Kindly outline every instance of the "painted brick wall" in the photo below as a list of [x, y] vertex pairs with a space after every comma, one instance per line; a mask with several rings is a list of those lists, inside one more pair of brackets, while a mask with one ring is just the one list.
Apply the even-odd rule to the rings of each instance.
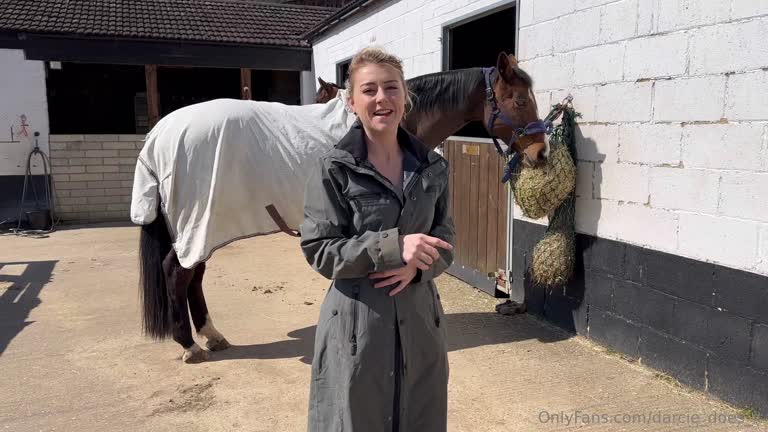
[[571, 91], [577, 111], [582, 112], [578, 143], [579, 167], [577, 225], [580, 232], [762, 274], [768, 274], [768, 106], [765, 102], [768, 85], [768, 2], [757, 0], [633, 0], [605, 1], [521, 0], [519, 54], [521, 65], [535, 78], [536, 94], [543, 112]]
[[373, 43], [397, 55], [403, 60], [406, 78], [440, 71], [442, 58], [442, 26], [486, 10], [510, 3], [497, 0], [402, 0], [395, 2], [389, 2], [338, 27], [324, 37], [313, 43], [313, 62], [315, 75], [329, 81], [336, 81], [336, 64], [351, 57], [359, 50]]
[[65, 222], [89, 222], [115, 220], [129, 220], [129, 213], [134, 171], [137, 157], [144, 143], [144, 135], [51, 135], [51, 160], [56, 200], [57, 215]]

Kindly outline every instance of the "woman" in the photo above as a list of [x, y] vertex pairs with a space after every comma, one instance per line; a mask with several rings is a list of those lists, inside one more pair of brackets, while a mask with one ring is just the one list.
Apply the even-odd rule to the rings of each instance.
[[400, 127], [408, 95], [401, 64], [397, 58], [382, 51], [368, 48], [354, 56], [349, 69], [349, 106], [359, 118], [346, 136], [319, 161], [319, 166], [307, 183], [305, 201], [305, 220], [300, 228], [302, 250], [312, 268], [333, 281], [322, 306], [316, 333], [311, 383], [308, 430], [312, 432], [350, 431], [355, 432], [441, 432], [446, 430], [448, 366], [443, 311], [433, 280], [452, 263], [455, 231], [449, 212], [448, 169], [446, 161]]

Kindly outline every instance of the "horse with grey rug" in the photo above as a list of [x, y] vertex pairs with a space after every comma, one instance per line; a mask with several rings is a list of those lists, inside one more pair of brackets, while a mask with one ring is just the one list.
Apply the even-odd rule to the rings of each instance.
[[[217, 249], [236, 240], [281, 230], [267, 208], [278, 209], [285, 226], [299, 226], [303, 217], [304, 182], [312, 164], [344, 136], [356, 119], [346, 104], [346, 90], [336, 88], [336, 95], [327, 102], [301, 106], [243, 100], [219, 99], [184, 107], [169, 114], [156, 124], [148, 134], [136, 166], [131, 207], [131, 221], [141, 226], [140, 251], [140, 285], [143, 331], [159, 341], [170, 336], [185, 349], [181, 359], [188, 363], [205, 361], [210, 354], [195, 342], [191, 328], [207, 339], [206, 348], [211, 351], [224, 350], [231, 345], [215, 327], [208, 311], [203, 292], [205, 263]], [[545, 140], [549, 125], [539, 119], [530, 76], [520, 69], [514, 56], [500, 53], [495, 67], [462, 69], [419, 76], [407, 81], [414, 101], [402, 125], [432, 150], [471, 121], [482, 121], [501, 153], [533, 166], [545, 161], [547, 147]], [[505, 141], [506, 149], [498, 143], [498, 138]]]

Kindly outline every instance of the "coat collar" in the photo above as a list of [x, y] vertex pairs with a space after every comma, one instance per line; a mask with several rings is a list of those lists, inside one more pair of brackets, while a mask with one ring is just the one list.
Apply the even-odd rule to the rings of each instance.
[[[355, 160], [355, 164], [358, 165], [367, 160], [367, 146], [365, 142], [365, 132], [361, 123], [358, 119], [351, 127], [347, 134], [338, 143], [335, 148], [349, 154]], [[403, 149], [416, 157], [421, 164], [431, 163], [440, 158], [439, 155], [428, 150], [425, 145], [415, 136], [406, 130], [402, 126], [398, 126], [397, 136], [398, 142]]]

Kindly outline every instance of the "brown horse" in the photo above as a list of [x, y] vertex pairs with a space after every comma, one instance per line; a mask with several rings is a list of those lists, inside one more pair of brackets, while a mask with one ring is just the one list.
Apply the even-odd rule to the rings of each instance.
[[315, 102], [320, 104], [328, 102], [337, 96], [339, 88], [337, 84], [324, 81], [320, 76], [318, 79], [319, 87], [315, 97]]
[[[408, 110], [403, 126], [416, 135], [432, 150], [471, 121], [483, 121], [490, 135], [508, 142], [508, 153], [516, 152], [526, 165], [532, 166], [544, 162], [547, 146], [545, 140], [546, 124], [539, 120], [530, 77], [518, 67], [517, 60], [511, 55], [500, 53], [495, 68], [475, 68], [435, 73], [414, 78], [407, 82], [413, 95], [413, 106]], [[199, 347], [193, 339], [189, 317], [190, 313], [197, 333], [207, 338], [207, 349], [214, 351], [229, 347], [229, 343], [213, 325], [208, 313], [202, 285], [205, 268], [205, 261], [189, 269], [181, 266], [172, 245], [172, 240], [163, 217], [156, 217], [154, 221], [141, 227], [140, 254], [144, 331], [158, 340], [170, 336], [185, 349], [182, 360], [189, 363], [205, 361], [208, 357], [207, 351]], [[319, 80], [324, 97], [337, 93], [338, 87]], [[294, 196], [302, 196], [301, 191], [295, 191]]]

